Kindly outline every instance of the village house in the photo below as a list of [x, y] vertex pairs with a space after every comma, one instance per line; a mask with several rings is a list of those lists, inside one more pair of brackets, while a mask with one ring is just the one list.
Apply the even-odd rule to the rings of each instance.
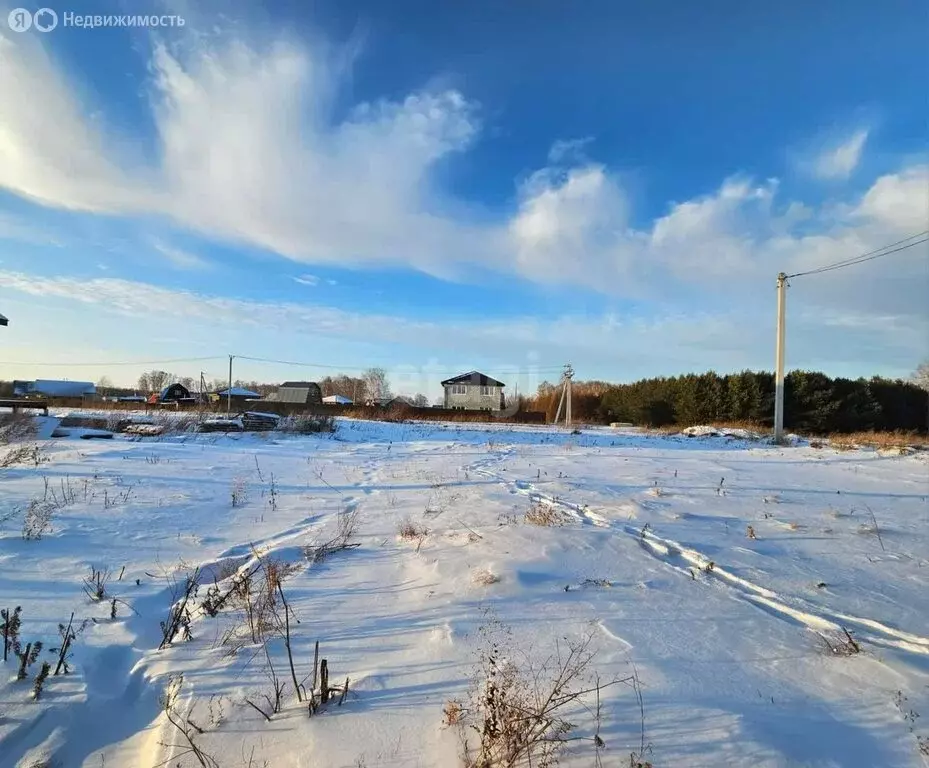
[[477, 371], [473, 371], [440, 382], [444, 389], [444, 408], [453, 409], [483, 411], [493, 411], [502, 410], [505, 406], [505, 400], [503, 391], [505, 384]]

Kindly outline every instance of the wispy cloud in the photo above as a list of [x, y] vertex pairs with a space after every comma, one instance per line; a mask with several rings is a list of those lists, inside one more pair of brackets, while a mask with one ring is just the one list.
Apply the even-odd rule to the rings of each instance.
[[190, 252], [167, 244], [156, 240], [153, 244], [154, 248], [165, 258], [169, 265], [177, 269], [186, 270], [204, 270], [211, 267], [210, 262], [203, 258]]
[[[197, 347], [172, 346], [172, 356], [222, 349], [244, 355], [259, 349], [268, 357], [274, 349], [288, 350], [286, 359], [294, 359], [293, 348], [304, 348], [306, 338], [339, 344], [398, 344], [417, 349], [410, 363], [437, 355], [465, 365], [476, 358], [495, 360], [499, 370], [527, 370], [533, 360], [550, 367], [570, 358], [581, 371], [603, 366], [603, 360], [618, 357], [624, 360], [622, 377], [629, 378], [655, 373], [676, 373], [682, 368], [727, 370], [766, 366], [770, 361], [773, 332], [769, 308], [756, 301], [693, 312], [676, 312], [650, 317], [630, 317], [622, 313], [566, 314], [545, 319], [530, 317], [476, 319], [465, 324], [446, 319], [414, 320], [394, 315], [351, 311], [305, 302], [266, 302], [175, 290], [117, 278], [82, 279], [63, 276], [50, 277], [0, 270], [0, 289], [29, 299], [18, 309], [24, 323], [30, 311], [44, 317], [48, 308], [62, 309], [62, 303], [80, 306], [83, 329], [109, 329], [111, 343], [120, 342], [112, 329], [117, 326], [137, 338], [136, 328], [157, 328], [158, 334], [187, 339]], [[805, 295], [791, 315], [791, 365], [804, 366], [815, 360], [818, 367], [855, 366], [864, 354], [880, 354], [905, 369], [913, 364], [910, 357], [929, 333], [929, 319], [888, 312], [873, 324], [867, 312], [824, 313], [809, 306]], [[71, 351], [49, 335], [34, 350], [43, 359], [68, 360]], [[454, 351], [449, 350], [448, 338], [455, 338]], [[220, 339], [235, 344], [227, 350]], [[114, 315], [123, 319], [114, 325]]]
[[48, 227], [33, 224], [22, 218], [0, 211], [0, 240], [8, 240], [33, 245], [63, 247], [64, 243], [58, 236], [49, 231]]
[[318, 277], [310, 274], [304, 274], [300, 276], [293, 277], [294, 282], [307, 286], [314, 287], [318, 286], [320, 281]]
[[[108, 127], [105, 109], [77, 98], [85, 91], [40, 48], [51, 36], [0, 37], [0, 188], [50, 207], [120, 215], [154, 214], [217, 239], [262, 247], [301, 264], [400, 266], [448, 278], [485, 269], [534, 281], [579, 286], [606, 294], [711, 305], [737, 295], [764, 295], [778, 270], [799, 271], [858, 254], [923, 229], [929, 200], [929, 166], [913, 165], [875, 179], [865, 193], [812, 206], [783, 197], [777, 183], [732, 176], [706, 194], [668, 206], [665, 213], [649, 223], [635, 220], [636, 202], [613, 169], [587, 159], [588, 140], [555, 143], [548, 163], [517, 185], [513, 212], [477, 210], [449, 197], [438, 184], [435, 169], [452, 155], [466, 151], [481, 132], [480, 107], [455, 89], [423, 89], [400, 98], [358, 104], [342, 119], [334, 119], [330, 97], [342, 75], [318, 50], [290, 39], [266, 46], [222, 33], [172, 48], [156, 42], [151, 52], [150, 110], [159, 152], [154, 162], [132, 150], [133, 142]], [[892, 271], [871, 265], [832, 274], [812, 299], [825, 310], [923, 314], [927, 278], [915, 259], [899, 259]], [[832, 178], [847, 176], [857, 168], [869, 133], [863, 128], [816, 158], [817, 173]], [[202, 268], [199, 257], [167, 245], [160, 252], [177, 268]]]
[[816, 177], [826, 180], [846, 179], [857, 169], [866, 143], [869, 135], [869, 129], [861, 128], [839, 142], [827, 147], [817, 154], [812, 163], [811, 169]]

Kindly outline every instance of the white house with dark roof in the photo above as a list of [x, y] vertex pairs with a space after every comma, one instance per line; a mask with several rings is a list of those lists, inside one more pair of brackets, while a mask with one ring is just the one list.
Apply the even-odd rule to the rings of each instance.
[[503, 390], [506, 384], [477, 371], [473, 371], [440, 382], [444, 389], [444, 407], [451, 409], [492, 411], [503, 410], [505, 403]]

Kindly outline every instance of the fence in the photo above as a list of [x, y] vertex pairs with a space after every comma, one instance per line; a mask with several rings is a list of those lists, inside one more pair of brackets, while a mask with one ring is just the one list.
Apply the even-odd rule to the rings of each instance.
[[[273, 413], [283, 416], [297, 414], [339, 416], [372, 420], [400, 421], [406, 420], [449, 421], [459, 422], [545, 424], [547, 414], [537, 411], [521, 411], [505, 416], [486, 411], [473, 411], [394, 404], [388, 407], [333, 404], [306, 404], [275, 401], [237, 401], [233, 399], [233, 409], [237, 411], [251, 411]], [[148, 413], [179, 411], [187, 412], [226, 413], [226, 401], [211, 403], [176, 403], [152, 404], [133, 402], [116, 402], [85, 398], [48, 398], [49, 408], [68, 408], [101, 410], [122, 412], [143, 410]]]

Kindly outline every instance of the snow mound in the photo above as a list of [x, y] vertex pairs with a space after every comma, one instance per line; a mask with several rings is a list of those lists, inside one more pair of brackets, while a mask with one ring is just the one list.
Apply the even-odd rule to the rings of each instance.
[[680, 432], [687, 437], [723, 437], [746, 440], [759, 440], [761, 436], [757, 433], [750, 430], [739, 428], [720, 428], [711, 426], [702, 425], [688, 427]]

